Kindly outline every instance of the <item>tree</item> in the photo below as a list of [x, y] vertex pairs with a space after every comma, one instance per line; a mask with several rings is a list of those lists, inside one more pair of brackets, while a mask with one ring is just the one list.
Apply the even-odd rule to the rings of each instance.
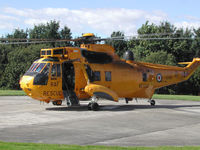
[[1, 45], [0, 48], [0, 87], [2, 87], [2, 80], [5, 69], [8, 63], [8, 54], [11, 50], [12, 52], [12, 47], [10, 45], [6, 45], [5, 47], [5, 45]]
[[47, 21], [47, 24], [43, 24], [35, 25], [33, 29], [30, 29], [30, 31], [29, 35], [30, 39], [55, 39], [53, 40], [58, 39], [60, 39], [59, 28], [60, 27], [59, 22], [54, 21], [50, 21], [49, 24]]
[[116, 31], [118, 32], [114, 32], [111, 34], [111, 38], [119, 38], [117, 37], [122, 38], [119, 40], [111, 40], [113, 39], [106, 41], [106, 44], [111, 45], [113, 48], [114, 46], [114, 48], [116, 52], [119, 56], [122, 56], [123, 54], [127, 49], [127, 42], [123, 40], [122, 39], [124, 39], [124, 33], [120, 31]]
[[[72, 39], [72, 34], [70, 29], [66, 26], [65, 25], [63, 29], [61, 29], [60, 33], [59, 31], [60, 37], [62, 40], [67, 39]], [[68, 46], [72, 46], [72, 45], [70, 41], [67, 41], [61, 45]]]
[[70, 29], [66, 26], [65, 25], [63, 29], [61, 29], [61, 30], [59, 34], [60, 34], [61, 39], [71, 39], [72, 38], [72, 34]]
[[[71, 30], [66, 26], [64, 26], [64, 28], [60, 30], [60, 26], [59, 22], [53, 21], [51, 21], [44, 24], [35, 25], [33, 29], [30, 29], [29, 35], [30, 39], [48, 39], [54, 41], [54, 40], [65, 39], [70, 39], [72, 38], [71, 34]], [[71, 43], [70, 42], [60, 43], [51, 42], [51, 44], [53, 47], [58, 46], [62, 46], [71, 45]]]
[[60, 39], [59, 29], [60, 27], [59, 22], [53, 21], [49, 21], [51, 22], [47, 23], [46, 28], [46, 38], [49, 39]]
[[15, 29], [13, 33], [14, 34], [9, 34], [5, 37], [8, 38], [13, 38], [26, 39], [28, 36], [28, 28], [25, 32], [23, 29]]
[[44, 24], [40, 24], [38, 25], [34, 25], [34, 28], [32, 29], [30, 29], [29, 34], [30, 39], [43, 39], [47, 38], [46, 35], [46, 25]]
[[192, 48], [195, 52], [195, 57], [200, 57], [200, 27], [197, 29], [193, 29], [194, 35], [195, 39], [196, 38], [193, 42]]
[[146, 56], [148, 57], [143, 58], [143, 61], [157, 64], [171, 65], [175, 65], [175, 57], [171, 54], [166, 53], [168, 52], [163, 51], [159, 51], [157, 52], [151, 52], [150, 55]]
[[0, 79], [0, 86], [5, 88], [12, 89], [19, 89], [19, 82], [20, 78], [28, 69], [33, 62], [34, 61], [40, 57], [40, 49], [50, 47], [50, 45], [43, 44], [39, 44], [37, 45], [30, 45], [26, 47], [24, 46], [19, 47], [15, 47], [15, 49], [10, 50], [8, 54], [7, 55], [7, 62], [8, 63], [4, 64], [4, 71]]

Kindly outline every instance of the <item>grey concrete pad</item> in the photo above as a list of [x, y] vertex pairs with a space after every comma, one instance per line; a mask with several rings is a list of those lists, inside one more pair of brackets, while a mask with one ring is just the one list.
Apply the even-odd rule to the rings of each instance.
[[64, 105], [60, 106], [54, 106], [51, 104], [44, 104], [25, 96], [16, 97], [14, 96], [5, 97], [0, 97], [0, 141], [19, 142], [49, 143], [64, 144], [95, 145], [109, 145], [132, 146], [150, 146], [173, 145], [177, 146], [184, 145], [200, 145], [200, 102], [190, 101], [160, 100], [156, 100], [156, 106], [150, 106], [147, 100], [139, 99], [138, 102], [133, 101], [126, 105], [124, 100], [117, 103], [104, 100], [100, 100], [99, 103], [101, 107], [100, 111], [87, 111], [87, 102], [81, 102], [81, 107], [73, 108], [69, 108]]

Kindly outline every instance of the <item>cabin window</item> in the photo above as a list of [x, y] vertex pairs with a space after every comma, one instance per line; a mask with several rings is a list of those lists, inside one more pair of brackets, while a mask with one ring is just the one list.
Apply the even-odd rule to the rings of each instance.
[[111, 72], [110, 71], [106, 71], [105, 74], [105, 81], [111, 81]]
[[57, 50], [53, 50], [53, 53], [54, 55], [59, 54], [63, 54], [63, 49], [55, 49]]
[[51, 50], [48, 50], [47, 53], [47, 55], [51, 55]]
[[60, 77], [61, 75], [61, 69], [60, 66], [61, 68], [60, 64], [57, 64], [57, 77]]
[[101, 80], [101, 76], [100, 71], [94, 71], [94, 81], [100, 81]]
[[51, 76], [54, 77], [56, 76], [56, 64], [54, 64], [52, 65]]
[[61, 65], [59, 64], [53, 64], [52, 67], [51, 72], [51, 76], [53, 77], [57, 77], [55, 76], [60, 77], [61, 75]]
[[44, 55], [46, 54], [46, 51], [42, 51], [41, 54]]
[[147, 80], [147, 73], [143, 73], [143, 81], [146, 82]]

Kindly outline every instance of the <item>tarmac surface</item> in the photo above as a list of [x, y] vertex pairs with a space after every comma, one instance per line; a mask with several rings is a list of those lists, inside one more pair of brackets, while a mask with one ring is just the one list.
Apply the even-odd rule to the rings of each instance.
[[58, 144], [98, 145], [141, 146], [151, 146], [172, 145], [176, 146], [189, 145], [200, 145], [200, 102], [190, 101], [160, 100], [156, 100], [156, 106], [150, 106], [147, 100], [143, 100], [133, 101], [126, 105], [124, 100], [117, 103], [103, 100], [98, 102], [101, 106], [100, 111], [87, 111], [87, 102], [81, 102], [82, 106], [75, 108], [69, 108], [64, 105], [60, 106], [54, 106], [51, 104], [44, 104], [25, 96], [0, 96], [0, 141], [17, 142], [45, 143]]

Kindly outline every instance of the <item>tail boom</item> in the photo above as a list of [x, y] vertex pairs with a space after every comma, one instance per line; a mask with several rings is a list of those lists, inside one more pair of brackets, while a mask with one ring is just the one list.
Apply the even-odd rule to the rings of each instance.
[[195, 71], [200, 65], [200, 58], [194, 58], [192, 62], [187, 62], [188, 65], [187, 66], [183, 68], [182, 67], [166, 66], [160, 65], [153, 66], [153, 63], [151, 67], [147, 67], [154, 70], [154, 82], [152, 78], [153, 84], [152, 82], [154, 89], [155, 89], [170, 85], [179, 83], [189, 79]]

